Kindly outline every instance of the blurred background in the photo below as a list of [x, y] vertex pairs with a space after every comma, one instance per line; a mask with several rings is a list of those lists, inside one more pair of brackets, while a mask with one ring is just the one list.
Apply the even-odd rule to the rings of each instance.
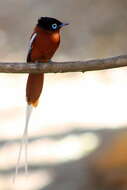
[[[24, 129], [26, 104], [25, 99], [25, 90], [27, 74], [0, 74], [0, 159], [0, 190], [77, 190], [81, 189], [94, 190], [122, 190], [127, 189], [127, 133], [126, 129], [127, 123], [127, 67], [109, 70], [82, 73], [45, 74], [45, 83], [39, 106], [33, 111], [29, 126], [29, 173], [28, 178], [25, 177], [23, 165], [24, 163], [24, 156], [22, 160], [20, 172], [14, 185], [12, 182], [12, 178], [14, 174], [20, 140]], [[61, 44], [59, 49], [54, 56], [53, 61], [71, 61], [101, 58], [126, 54], [127, 50], [127, 0], [63, 0], [45, 0], [24, 0], [20, 1], [14, 0], [8, 0], [4, 1], [0, 1], [0, 62], [24, 62], [26, 58], [29, 39], [38, 18], [42, 16], [47, 16], [54, 17], [64, 22], [68, 22], [71, 24], [61, 31]]]

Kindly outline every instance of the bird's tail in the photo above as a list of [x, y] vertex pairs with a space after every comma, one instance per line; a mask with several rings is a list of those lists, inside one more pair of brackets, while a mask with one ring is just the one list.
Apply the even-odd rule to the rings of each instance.
[[26, 176], [28, 172], [27, 155], [28, 138], [28, 127], [29, 121], [32, 111], [33, 107], [36, 107], [38, 103], [39, 98], [43, 87], [44, 78], [44, 74], [43, 73], [39, 74], [34, 74], [30, 73], [28, 77], [26, 88], [26, 95], [27, 103], [26, 116], [25, 127], [23, 135], [20, 146], [17, 162], [16, 167], [15, 175], [13, 179], [13, 182], [15, 182], [15, 179], [18, 174], [18, 173], [20, 162], [23, 146], [24, 144], [25, 148], [25, 170]]
[[21, 157], [23, 146], [24, 144], [25, 150], [25, 173], [27, 176], [28, 172], [28, 167], [27, 154], [28, 150], [27, 152], [28, 140], [28, 126], [30, 118], [32, 112], [33, 106], [28, 104], [26, 108], [26, 114], [25, 127], [23, 135], [21, 140], [20, 147], [19, 151], [18, 156], [16, 167], [15, 174], [13, 180], [14, 183], [16, 178], [16, 177], [18, 174], [19, 167], [20, 163]]

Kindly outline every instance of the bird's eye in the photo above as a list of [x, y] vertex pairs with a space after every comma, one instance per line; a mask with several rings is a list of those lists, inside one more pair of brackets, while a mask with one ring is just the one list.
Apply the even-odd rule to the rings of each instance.
[[57, 28], [57, 24], [55, 22], [53, 25], [52, 23], [52, 28], [55, 29]]

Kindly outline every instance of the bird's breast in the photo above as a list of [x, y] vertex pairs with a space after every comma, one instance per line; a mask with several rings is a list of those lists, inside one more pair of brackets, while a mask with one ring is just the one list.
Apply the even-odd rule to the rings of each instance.
[[50, 60], [59, 46], [60, 40], [60, 35], [59, 31], [51, 32], [47, 32], [43, 30], [37, 28], [35, 31], [37, 34], [36, 39], [33, 45], [31, 53], [31, 61], [39, 61], [41, 62], [46, 60]]
[[60, 34], [57, 32], [53, 33], [52, 33], [50, 37], [53, 43], [54, 43], [58, 44], [60, 40]]
[[59, 46], [60, 40], [60, 34], [57, 32], [53, 32], [55, 33], [48, 34], [44, 34], [40, 36], [42, 38], [38, 41], [41, 43], [39, 47], [42, 54], [42, 56], [44, 56], [48, 58], [51, 58]]

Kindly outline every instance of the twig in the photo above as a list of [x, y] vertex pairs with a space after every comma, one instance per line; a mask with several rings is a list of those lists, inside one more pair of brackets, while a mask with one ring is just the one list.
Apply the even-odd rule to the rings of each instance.
[[114, 68], [127, 66], [127, 55], [120, 55], [122, 56], [118, 56], [109, 58], [92, 60], [84, 61], [78, 61], [62, 62], [58, 62], [40, 63], [18, 63], [0, 63], [0, 72], [3, 73], [42, 73], [55, 73], [74, 72], [83, 72], [88, 71], [101, 70]]

